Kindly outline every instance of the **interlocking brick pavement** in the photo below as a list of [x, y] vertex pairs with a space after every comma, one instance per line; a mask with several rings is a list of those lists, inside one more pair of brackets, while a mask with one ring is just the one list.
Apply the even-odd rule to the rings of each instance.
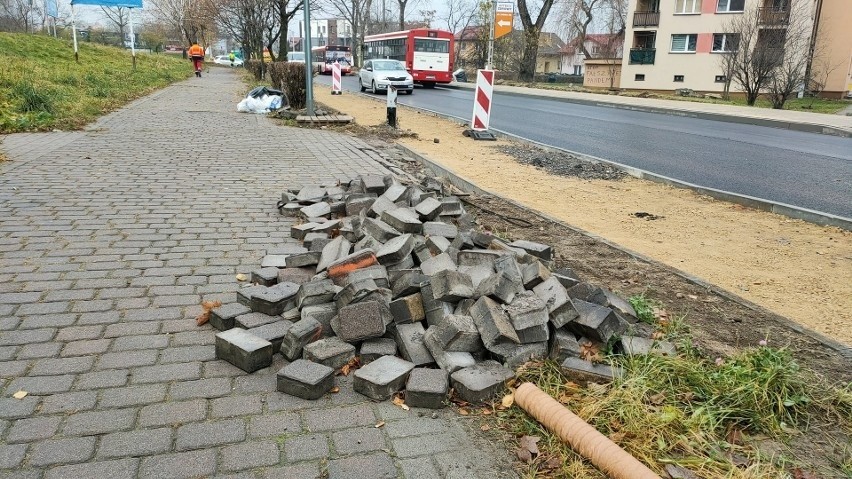
[[[279, 127], [263, 116], [236, 113], [235, 106], [246, 89], [228, 69], [212, 69], [210, 73], [147, 96], [89, 126], [85, 131], [9, 135], [0, 146], [11, 159], [0, 167], [0, 477], [145, 478], [239, 476], [260, 478], [429, 477], [478, 478], [513, 477], [506, 451], [492, 444], [451, 411], [405, 411], [388, 402], [375, 403], [352, 391], [351, 378], [339, 378], [340, 392], [311, 402], [276, 392], [275, 374], [284, 361], [251, 375], [213, 357], [214, 330], [193, 324], [203, 299], [235, 300], [236, 275], [256, 269], [267, 250], [289, 243], [289, 220], [278, 215], [274, 205], [284, 187], [386, 172], [376, 160], [379, 153], [360, 140], [327, 131]], [[30, 392], [22, 401], [10, 397], [20, 389]]]

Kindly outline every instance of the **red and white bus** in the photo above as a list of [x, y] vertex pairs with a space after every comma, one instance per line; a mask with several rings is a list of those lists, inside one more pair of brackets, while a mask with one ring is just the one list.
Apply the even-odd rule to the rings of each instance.
[[428, 88], [432, 87], [436, 84], [446, 84], [453, 81], [454, 47], [454, 36], [452, 32], [432, 29], [413, 29], [404, 31], [380, 34], [365, 37], [365, 59], [395, 59], [403, 62], [416, 82]]
[[312, 48], [312, 57], [313, 69], [321, 74], [332, 74], [332, 64], [336, 62], [340, 64], [341, 68], [341, 75], [351, 74], [352, 70], [352, 55], [350, 46], [330, 45], [326, 45]]

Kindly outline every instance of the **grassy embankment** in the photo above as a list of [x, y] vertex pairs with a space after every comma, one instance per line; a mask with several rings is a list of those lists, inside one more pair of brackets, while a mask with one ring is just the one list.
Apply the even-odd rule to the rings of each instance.
[[176, 81], [188, 78], [192, 73], [188, 61], [166, 55], [137, 53], [137, 69], [133, 72], [130, 51], [83, 42], [79, 46], [79, 64], [74, 61], [73, 45], [70, 41], [39, 35], [0, 33], [0, 49], [3, 53], [3, 60], [0, 64], [0, 134], [13, 132], [78, 129], [96, 118], [121, 106], [132, 100]]
[[[630, 298], [641, 320], [656, 327], [658, 336], [678, 344], [677, 357], [654, 355], [628, 358], [610, 355], [607, 351], [587, 351], [595, 360], [616, 362], [626, 374], [611, 384], [583, 386], [573, 383], [554, 362], [530, 363], [520, 370], [514, 385], [530, 380], [657, 472], [669, 472], [674, 477], [764, 479], [852, 478], [852, 384], [835, 384], [799, 368], [788, 349], [772, 344], [772, 339], [745, 348], [727, 358], [706, 358], [692, 346], [684, 320], [661, 311], [660, 305], [640, 296]], [[550, 477], [580, 479], [605, 478], [603, 474], [518, 408], [505, 398], [503, 405], [483, 413], [513, 437], [538, 436], [540, 454], [526, 466], [523, 477]]]

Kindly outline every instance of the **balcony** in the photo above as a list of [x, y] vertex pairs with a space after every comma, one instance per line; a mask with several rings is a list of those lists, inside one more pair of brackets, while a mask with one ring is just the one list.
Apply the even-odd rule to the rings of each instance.
[[633, 27], [640, 27], [657, 26], [659, 25], [660, 15], [660, 11], [635, 11], [633, 18]]
[[631, 48], [629, 60], [629, 64], [648, 65], [652, 65], [655, 61], [656, 48]]
[[774, 7], [760, 7], [758, 10], [758, 24], [762, 26], [785, 26], [789, 24], [790, 11], [788, 7], [782, 9]]

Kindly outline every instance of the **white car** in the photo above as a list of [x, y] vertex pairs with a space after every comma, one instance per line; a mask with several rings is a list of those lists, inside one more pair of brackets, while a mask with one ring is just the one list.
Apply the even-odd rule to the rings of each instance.
[[[215, 56], [213, 62], [216, 64], [230, 66], [231, 62], [228, 55], [221, 55], [219, 56]], [[239, 58], [235, 58], [233, 64], [235, 66], [242, 66], [244, 61]]]
[[366, 61], [358, 73], [359, 77], [360, 90], [363, 92], [369, 89], [374, 93], [381, 91], [387, 92], [388, 88], [392, 86], [399, 91], [407, 92], [409, 94], [413, 94], [413, 78], [408, 72], [402, 62], [396, 60], [384, 59], [376, 59]]

